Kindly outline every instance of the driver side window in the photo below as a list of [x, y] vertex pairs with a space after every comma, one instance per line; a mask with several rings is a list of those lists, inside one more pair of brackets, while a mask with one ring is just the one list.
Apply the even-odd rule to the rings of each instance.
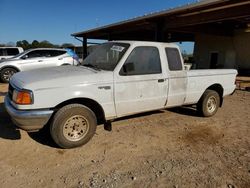
[[39, 57], [41, 57], [41, 54], [39, 50], [36, 50], [32, 51], [28, 53], [25, 55], [26, 59], [34, 58]]
[[133, 75], [137, 75], [154, 74], [158, 74], [162, 72], [161, 69], [161, 63], [158, 49], [159, 48], [147, 46], [149, 47], [137, 47], [134, 49], [133, 50], [127, 59], [122, 68], [120, 71], [120, 75], [124, 76]]

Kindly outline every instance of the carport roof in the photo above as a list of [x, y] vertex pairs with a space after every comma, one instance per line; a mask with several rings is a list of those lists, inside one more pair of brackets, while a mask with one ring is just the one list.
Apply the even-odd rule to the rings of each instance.
[[153, 13], [127, 20], [93, 29], [71, 34], [75, 37], [81, 37], [91, 39], [121, 40], [145, 40], [168, 41], [194, 41], [194, 33], [206, 33], [220, 35], [231, 35], [234, 29], [243, 28], [248, 28], [250, 21], [250, 0], [205, 0], [175, 8]]

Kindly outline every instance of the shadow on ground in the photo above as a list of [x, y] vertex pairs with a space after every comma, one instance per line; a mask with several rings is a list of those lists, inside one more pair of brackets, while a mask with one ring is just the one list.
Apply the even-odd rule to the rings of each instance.
[[184, 115], [189, 116], [200, 117], [200, 116], [197, 111], [195, 107], [191, 106], [183, 106], [181, 107], [177, 107], [168, 109], [168, 111], [173, 112], [175, 113]]
[[9, 116], [5, 110], [4, 105], [3, 103], [0, 103], [0, 138], [13, 140], [17, 140], [21, 138], [21, 136], [20, 132], [15, 126], [12, 122]]
[[3, 96], [4, 96], [8, 93], [6, 92], [0, 92], [0, 97]]
[[154, 110], [156, 111], [145, 112], [137, 114], [127, 116], [119, 118], [118, 117], [115, 121], [127, 120], [132, 119], [143, 117], [150, 116], [148, 115], [160, 114], [166, 112], [163, 110]]
[[30, 137], [31, 138], [35, 141], [43, 145], [44, 145], [55, 148], [59, 148], [55, 143], [52, 138], [50, 134], [49, 127], [47, 126], [45, 127], [39, 131], [37, 132], [29, 132], [28, 134]]

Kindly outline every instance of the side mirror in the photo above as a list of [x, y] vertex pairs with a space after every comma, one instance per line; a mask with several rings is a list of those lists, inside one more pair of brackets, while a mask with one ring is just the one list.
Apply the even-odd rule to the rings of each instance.
[[27, 53], [26, 55], [22, 56], [21, 59], [27, 59], [28, 57]]
[[120, 73], [122, 74], [120, 75], [129, 75], [130, 72], [134, 71], [134, 63], [133, 62], [129, 62], [125, 64], [124, 64]]

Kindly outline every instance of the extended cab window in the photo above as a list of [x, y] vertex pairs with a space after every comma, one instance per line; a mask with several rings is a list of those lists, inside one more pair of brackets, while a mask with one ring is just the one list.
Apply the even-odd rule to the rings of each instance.
[[161, 63], [158, 49], [155, 47], [136, 47], [131, 53], [124, 64], [121, 70], [120, 71], [120, 75], [137, 75], [154, 74], [161, 73]]
[[179, 52], [177, 48], [167, 48], [165, 49], [166, 53], [168, 62], [169, 70], [172, 71], [176, 71], [183, 70], [182, 65], [182, 64]]

